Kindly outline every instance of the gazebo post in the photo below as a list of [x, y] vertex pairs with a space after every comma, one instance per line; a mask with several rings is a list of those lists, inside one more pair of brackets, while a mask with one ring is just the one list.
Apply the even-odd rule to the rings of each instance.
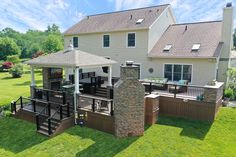
[[109, 67], [108, 72], [108, 86], [112, 86], [112, 66], [110, 65], [111, 66], [107, 66]]
[[65, 72], [65, 77], [66, 81], [69, 81], [69, 68], [64, 68]]
[[34, 66], [31, 66], [31, 79], [30, 90], [30, 94], [31, 98], [34, 98], [35, 94], [35, 85], [36, 87], [35, 83], [35, 79]]
[[74, 74], [75, 80], [74, 78], [75, 82], [75, 86], [74, 99], [74, 108], [75, 120], [75, 124], [77, 124], [77, 120], [76, 122], [78, 116], [77, 113], [77, 107], [78, 99], [77, 97], [80, 93], [79, 86], [79, 67], [76, 67], [75, 70], [75, 76]]

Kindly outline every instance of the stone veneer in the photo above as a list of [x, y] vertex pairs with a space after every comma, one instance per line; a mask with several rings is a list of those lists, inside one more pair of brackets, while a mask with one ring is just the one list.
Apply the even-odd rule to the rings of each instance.
[[43, 88], [48, 89], [50, 88], [50, 84], [49, 77], [50, 74], [49, 73], [50, 68], [43, 67], [45, 68], [42, 69], [43, 83]]
[[114, 112], [115, 130], [115, 134], [117, 137], [138, 136], [143, 135], [144, 129], [144, 114], [145, 110], [144, 103], [145, 90], [143, 85], [139, 82], [138, 78], [139, 74], [139, 67], [131, 65], [127, 66], [121, 66], [120, 69], [121, 70], [120, 75], [121, 77], [119, 81], [115, 84], [114, 89]]
[[217, 83], [213, 86], [209, 85], [204, 86], [204, 101], [207, 102], [214, 102], [214, 103], [218, 101], [218, 100], [222, 98], [223, 94], [224, 83], [222, 82], [215, 82]]

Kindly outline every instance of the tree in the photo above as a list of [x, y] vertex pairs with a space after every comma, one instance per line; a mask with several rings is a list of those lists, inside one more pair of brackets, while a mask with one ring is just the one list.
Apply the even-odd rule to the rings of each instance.
[[49, 53], [56, 52], [63, 49], [63, 44], [61, 38], [61, 36], [55, 35], [49, 35], [43, 43], [43, 48], [44, 52]]
[[13, 39], [6, 37], [2, 37], [4, 38], [0, 38], [0, 60], [6, 60], [7, 56], [12, 55], [20, 55], [20, 49]]
[[51, 26], [49, 25], [47, 28], [47, 30], [45, 32], [53, 34], [60, 34], [60, 31], [58, 26], [54, 24]]

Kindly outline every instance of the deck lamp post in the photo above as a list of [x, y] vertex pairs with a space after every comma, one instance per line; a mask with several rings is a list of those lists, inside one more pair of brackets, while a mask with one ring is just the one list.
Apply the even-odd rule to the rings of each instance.
[[75, 82], [75, 86], [74, 99], [74, 109], [75, 121], [76, 126], [77, 124], [78, 115], [77, 110], [77, 105], [78, 101], [77, 97], [80, 93], [79, 86], [79, 67], [76, 67], [75, 70], [75, 76], [74, 74], [75, 80], [74, 78]]
[[108, 72], [108, 86], [112, 86], [112, 66], [107, 66], [109, 67]]

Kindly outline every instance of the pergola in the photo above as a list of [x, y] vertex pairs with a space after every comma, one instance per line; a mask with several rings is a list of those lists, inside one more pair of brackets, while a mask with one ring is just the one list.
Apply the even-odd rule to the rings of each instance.
[[58, 68], [64, 68], [65, 70], [66, 79], [68, 79], [69, 78], [68, 69], [73, 69], [75, 78], [74, 77], [75, 82], [74, 101], [75, 114], [77, 113], [77, 109], [76, 111], [77, 105], [77, 94], [80, 94], [79, 77], [79, 70], [85, 68], [87, 68], [108, 67], [108, 86], [112, 86], [112, 65], [116, 63], [115, 61], [108, 59], [104, 57], [95, 55], [75, 49], [71, 48], [70, 50], [66, 50], [57, 52], [58, 53], [53, 53], [43, 56], [38, 57], [34, 59], [28, 61], [25, 63], [31, 66], [31, 86], [35, 86], [35, 79], [34, 68], [36, 67], [40, 67], [45, 68], [43, 67]]

